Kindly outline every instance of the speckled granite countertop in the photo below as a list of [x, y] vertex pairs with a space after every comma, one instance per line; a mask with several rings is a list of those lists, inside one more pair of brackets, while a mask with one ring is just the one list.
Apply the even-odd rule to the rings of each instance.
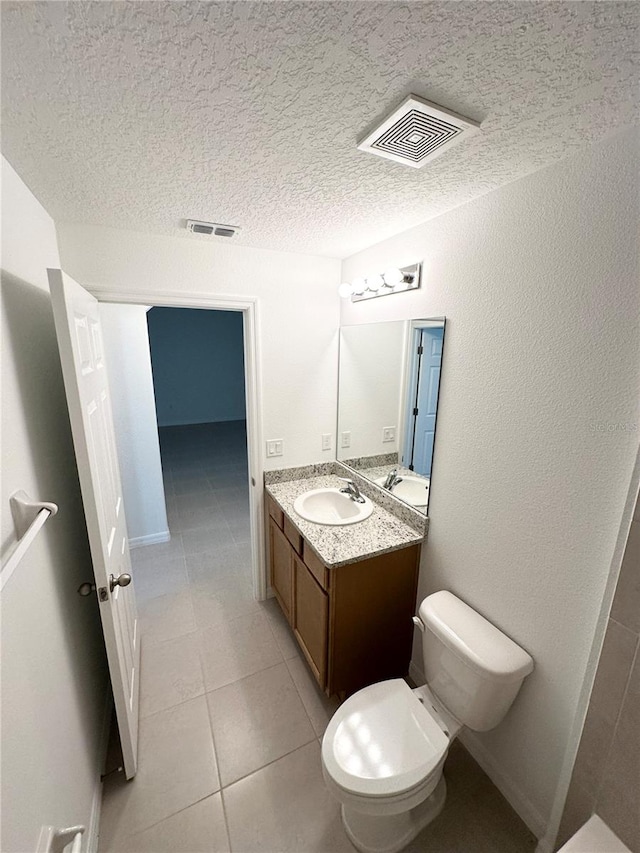
[[339, 485], [335, 475], [324, 475], [301, 479], [270, 483], [265, 486], [266, 490], [280, 506], [322, 561], [329, 568], [334, 568], [412, 545], [422, 544], [424, 534], [413, 528], [374, 501], [372, 515], [364, 521], [344, 526], [331, 526], [313, 523], [302, 518], [294, 511], [293, 504], [298, 496], [312, 489], [333, 488]]

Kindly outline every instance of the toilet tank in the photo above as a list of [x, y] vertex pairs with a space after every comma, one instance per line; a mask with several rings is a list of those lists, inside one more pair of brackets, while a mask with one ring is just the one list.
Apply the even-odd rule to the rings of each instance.
[[475, 731], [485, 731], [494, 728], [505, 716], [517, 694], [525, 677], [533, 670], [533, 660], [528, 653], [473, 609], [448, 591], [441, 591], [426, 597], [419, 608], [419, 616], [425, 627], [423, 634], [423, 660], [427, 684], [440, 701], [460, 723]]

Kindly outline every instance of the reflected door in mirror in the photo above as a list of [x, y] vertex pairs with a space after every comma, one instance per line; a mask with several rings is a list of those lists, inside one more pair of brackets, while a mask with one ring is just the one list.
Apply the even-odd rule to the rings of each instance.
[[407, 396], [407, 409], [406, 418], [407, 430], [402, 461], [407, 468], [430, 479], [433, 455], [444, 329], [442, 327], [414, 328], [412, 362], [410, 372], [411, 382]]

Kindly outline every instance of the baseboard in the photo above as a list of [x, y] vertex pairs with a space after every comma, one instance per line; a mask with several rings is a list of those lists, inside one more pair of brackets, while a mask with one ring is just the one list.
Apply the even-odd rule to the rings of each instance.
[[474, 733], [463, 728], [458, 737], [468, 751], [494, 783], [516, 812], [538, 839], [546, 835], [547, 828], [547, 822], [514, 782], [498, 765], [493, 757], [482, 744]]
[[113, 703], [112, 691], [109, 683], [105, 700], [103, 716], [98, 753], [98, 771], [94, 791], [86, 845], [86, 853], [98, 853], [99, 832], [102, 798], [102, 775], [105, 764], [109, 742]]
[[134, 549], [154, 544], [164, 543], [170, 541], [170, 531], [166, 530], [158, 533], [145, 535], [140, 537], [134, 537], [129, 539], [129, 548]]

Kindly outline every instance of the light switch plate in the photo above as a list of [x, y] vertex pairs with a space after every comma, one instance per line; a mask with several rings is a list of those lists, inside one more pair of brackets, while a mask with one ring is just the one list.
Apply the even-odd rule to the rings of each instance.
[[283, 455], [283, 439], [273, 439], [266, 442], [267, 453], [267, 457], [275, 457]]
[[391, 442], [395, 441], [396, 431], [395, 425], [390, 427], [383, 428], [383, 433], [382, 442]]
[[331, 444], [332, 434], [322, 434], [322, 450], [325, 451], [331, 450]]
[[351, 431], [343, 431], [341, 434], [341, 448], [349, 448], [351, 444]]

